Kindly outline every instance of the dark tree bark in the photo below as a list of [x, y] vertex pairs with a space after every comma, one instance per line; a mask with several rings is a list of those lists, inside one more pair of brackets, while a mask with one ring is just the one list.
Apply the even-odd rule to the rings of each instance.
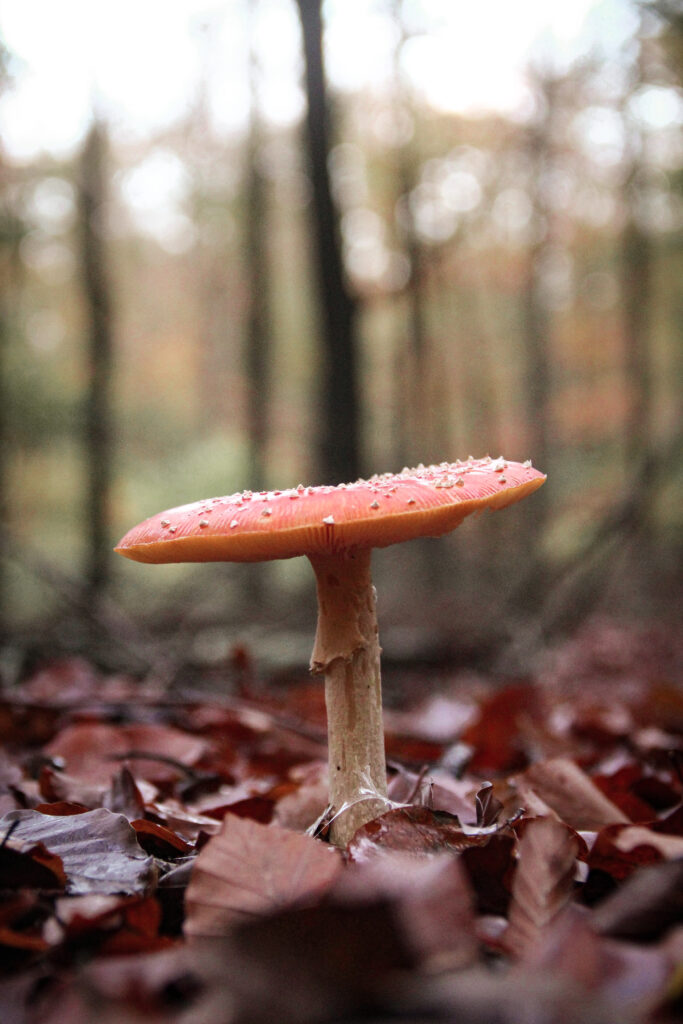
[[109, 503], [112, 474], [112, 415], [111, 388], [113, 351], [111, 284], [102, 221], [106, 190], [106, 134], [102, 125], [94, 123], [87, 136], [81, 158], [79, 185], [80, 264], [86, 315], [88, 342], [88, 387], [85, 405], [85, 434], [84, 439], [87, 483], [85, 510], [87, 548], [85, 574], [86, 584], [93, 597], [99, 596], [107, 585], [110, 573], [110, 554]]
[[332, 198], [328, 168], [328, 158], [332, 134], [323, 60], [321, 0], [297, 0], [303, 34], [307, 101], [306, 136], [309, 170], [312, 186], [311, 231], [320, 308], [323, 346], [321, 371], [319, 465], [324, 482], [332, 484], [357, 478], [361, 472], [358, 350], [355, 319], [355, 303], [349, 292], [344, 276], [337, 213]]

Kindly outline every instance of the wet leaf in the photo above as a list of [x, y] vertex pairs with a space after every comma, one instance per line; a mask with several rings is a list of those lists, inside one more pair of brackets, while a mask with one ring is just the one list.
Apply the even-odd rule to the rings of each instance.
[[67, 890], [72, 893], [98, 892], [103, 893], [119, 893], [142, 892], [150, 885], [153, 877], [153, 862], [138, 845], [134, 832], [125, 818], [103, 808], [81, 814], [65, 816], [46, 815], [34, 810], [19, 810], [10, 812], [0, 819], [0, 830], [9, 828], [17, 821], [12, 837], [23, 843], [43, 843], [50, 853], [60, 858], [67, 880]]

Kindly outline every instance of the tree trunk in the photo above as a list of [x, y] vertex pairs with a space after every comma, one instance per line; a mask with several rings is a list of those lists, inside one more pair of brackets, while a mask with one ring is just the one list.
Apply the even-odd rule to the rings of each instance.
[[[405, 336], [397, 332], [396, 345], [401, 348], [397, 356], [397, 383], [395, 416], [399, 422], [395, 432], [401, 446], [397, 453], [397, 466], [431, 460], [430, 445], [434, 431], [432, 422], [435, 415], [430, 388], [432, 370], [427, 325], [425, 295], [427, 254], [417, 232], [410, 199], [418, 180], [419, 157], [412, 139], [400, 142], [396, 154], [396, 180], [398, 187], [397, 205], [402, 209], [398, 229], [399, 241], [411, 270], [405, 293], [407, 308]], [[396, 31], [397, 41], [393, 56], [393, 84], [397, 117], [410, 104], [410, 92], [401, 67], [402, 50], [410, 37], [404, 24], [402, 0], [394, 0], [392, 10]]]
[[109, 504], [112, 474], [112, 428], [111, 385], [113, 353], [111, 288], [102, 220], [106, 191], [106, 134], [102, 124], [94, 123], [87, 136], [81, 159], [79, 188], [81, 277], [84, 295], [88, 340], [88, 387], [85, 412], [85, 438], [86, 490], [85, 514], [87, 542], [85, 577], [87, 586], [93, 597], [100, 596], [108, 582], [110, 573], [110, 553]]
[[[549, 472], [550, 430], [549, 409], [551, 386], [549, 351], [551, 328], [551, 320], [542, 286], [544, 264], [551, 253], [552, 233], [552, 211], [548, 205], [546, 191], [547, 173], [553, 160], [553, 144], [552, 137], [557, 101], [557, 83], [551, 75], [539, 75], [536, 83], [544, 102], [545, 113], [541, 121], [531, 127], [527, 144], [527, 150], [531, 167], [530, 196], [532, 204], [531, 230], [534, 236], [527, 254], [526, 273], [522, 291], [524, 372], [524, 400], [526, 404], [526, 424], [529, 447], [526, 453], [543, 472]], [[547, 494], [539, 494], [540, 500], [533, 503], [533, 510], [525, 519], [532, 532], [531, 543], [535, 544], [546, 520], [548, 508]]]
[[636, 465], [647, 460], [652, 448], [653, 421], [652, 371], [649, 338], [652, 289], [651, 243], [630, 214], [622, 239], [621, 265], [625, 374], [630, 403], [629, 413], [625, 429], [624, 454], [627, 468], [630, 474]]
[[248, 300], [245, 330], [244, 364], [246, 383], [246, 414], [249, 486], [254, 490], [263, 490], [266, 486], [266, 450], [268, 437], [270, 394], [270, 277], [268, 263], [266, 182], [259, 161], [262, 138], [262, 128], [258, 108], [257, 76], [258, 72], [255, 53], [252, 46], [250, 58], [251, 115], [246, 157], [245, 204], [246, 221], [244, 237]]
[[321, 370], [319, 464], [324, 482], [332, 484], [356, 479], [361, 472], [359, 387], [357, 340], [355, 326], [355, 304], [348, 290], [344, 276], [337, 213], [332, 199], [328, 166], [331, 132], [323, 58], [321, 0], [297, 0], [303, 34], [307, 103], [306, 136], [309, 170], [312, 185], [311, 230], [320, 307], [323, 345]]
[[655, 487], [655, 461], [652, 457], [654, 438], [653, 370], [650, 337], [653, 303], [653, 243], [639, 221], [640, 185], [648, 170], [647, 134], [628, 112], [628, 99], [648, 81], [647, 50], [639, 35], [639, 50], [628, 95], [624, 97], [623, 114], [629, 157], [623, 188], [624, 227], [621, 242], [620, 265], [621, 302], [623, 313], [624, 355], [624, 374], [629, 403], [624, 433], [625, 475], [629, 478], [638, 466], [643, 466], [644, 476], [642, 493], [643, 499], [635, 510], [635, 529], [646, 543], [649, 539], [649, 525], [652, 494]]
[[6, 581], [7, 551], [7, 541], [9, 526], [9, 438], [10, 426], [7, 415], [8, 381], [7, 352], [9, 340], [9, 330], [7, 300], [9, 277], [8, 233], [7, 226], [9, 219], [5, 210], [0, 209], [0, 229], [2, 233], [0, 240], [0, 475], [0, 642], [7, 632], [6, 609], [8, 605]]

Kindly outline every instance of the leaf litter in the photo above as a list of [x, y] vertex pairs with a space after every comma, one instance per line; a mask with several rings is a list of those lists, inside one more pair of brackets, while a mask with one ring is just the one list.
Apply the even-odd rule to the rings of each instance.
[[[323, 694], [302, 675], [284, 687], [250, 686], [233, 697], [169, 697], [159, 689], [100, 674], [83, 660], [47, 663], [15, 689], [0, 691], [0, 1018], [10, 1024], [137, 1024], [142, 1020], [175, 1024], [380, 1020], [506, 1022], [669, 1024], [683, 1007], [683, 697], [672, 661], [611, 626], [595, 624], [551, 654], [535, 677], [510, 684], [471, 675], [410, 678], [416, 697], [387, 713], [388, 810], [359, 830], [343, 852], [325, 842], [326, 785]], [[315, 839], [309, 829], [320, 818], [323, 832]]]

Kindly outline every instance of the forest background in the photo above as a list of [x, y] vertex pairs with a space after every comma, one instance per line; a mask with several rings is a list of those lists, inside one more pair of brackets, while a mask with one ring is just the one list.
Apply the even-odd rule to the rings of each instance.
[[117, 559], [110, 549], [130, 525], [164, 508], [236, 490], [330, 482], [473, 454], [529, 459], [549, 474], [543, 491], [503, 515], [482, 517], [448, 538], [381, 552], [376, 559], [387, 657], [445, 656], [523, 666], [533, 650], [595, 611], [675, 623], [682, 567], [680, 434], [683, 318], [683, 17], [675, 1], [583, 3], [563, 26], [533, 19], [534, 4], [489, 3], [479, 24], [460, 2], [396, 0], [320, 4], [319, 0], [252, 0], [180, 5], [182, 18], [164, 19], [165, 5], [59, 5], [59, 20], [44, 2], [5, 4], [0, 89], [0, 593], [3, 676], [10, 680], [44, 652], [84, 652], [110, 668], [175, 672], [180, 665], [220, 666], [247, 644], [265, 666], [306, 662], [314, 607], [307, 565], [143, 567]]

